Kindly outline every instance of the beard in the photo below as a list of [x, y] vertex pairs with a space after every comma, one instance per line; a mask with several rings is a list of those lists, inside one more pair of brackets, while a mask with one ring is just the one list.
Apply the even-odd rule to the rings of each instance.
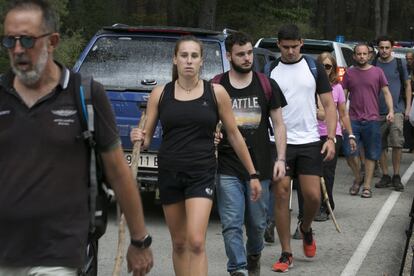
[[362, 61], [364, 62], [358, 61], [356, 62], [356, 66], [361, 67], [363, 67], [368, 64], [368, 61]]
[[244, 74], [248, 73], [252, 71], [252, 64], [249, 68], [245, 68], [237, 65], [232, 61], [230, 61], [232, 67], [235, 71], [239, 73]]
[[[17, 78], [25, 85], [29, 86], [33, 85], [39, 81], [46, 66], [47, 61], [48, 57], [47, 45], [45, 43], [44, 46], [41, 50], [37, 63], [33, 65], [28, 57], [24, 53], [15, 57], [14, 61], [11, 64], [12, 69]], [[29, 70], [22, 70], [18, 68], [17, 64], [21, 62], [27, 63], [33, 67]]]

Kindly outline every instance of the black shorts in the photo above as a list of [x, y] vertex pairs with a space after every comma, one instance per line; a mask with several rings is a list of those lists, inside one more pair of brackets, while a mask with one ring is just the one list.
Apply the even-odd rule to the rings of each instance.
[[195, 171], [179, 172], [160, 169], [159, 172], [158, 180], [161, 204], [171, 204], [183, 201], [189, 198], [199, 197], [206, 198], [213, 200], [215, 188], [216, 167], [207, 170]]
[[287, 144], [286, 161], [287, 166], [286, 175], [295, 178], [299, 175], [313, 175], [322, 176], [322, 168], [323, 156], [320, 152], [322, 147], [322, 142], [320, 141], [311, 143], [298, 145]]

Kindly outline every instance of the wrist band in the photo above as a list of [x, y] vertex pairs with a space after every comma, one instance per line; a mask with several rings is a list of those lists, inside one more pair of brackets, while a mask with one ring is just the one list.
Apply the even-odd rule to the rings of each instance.
[[347, 138], [351, 139], [356, 140], [356, 139], [355, 135], [351, 134], [347, 136], [349, 137]]
[[280, 161], [286, 163], [286, 160], [284, 159], [276, 159], [276, 162]]

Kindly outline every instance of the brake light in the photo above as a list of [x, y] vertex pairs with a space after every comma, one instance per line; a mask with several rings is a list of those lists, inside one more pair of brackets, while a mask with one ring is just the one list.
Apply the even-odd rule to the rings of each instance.
[[337, 75], [338, 81], [342, 82], [344, 74], [345, 74], [346, 68], [344, 67], [337, 67]]

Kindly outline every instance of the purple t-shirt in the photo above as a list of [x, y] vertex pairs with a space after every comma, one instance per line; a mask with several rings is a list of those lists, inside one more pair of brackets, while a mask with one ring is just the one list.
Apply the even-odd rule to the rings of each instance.
[[389, 85], [382, 69], [373, 66], [366, 70], [362, 70], [357, 67], [349, 68], [346, 72], [342, 84], [343, 88], [348, 90], [350, 92], [349, 97], [350, 102], [349, 111], [350, 119], [359, 121], [366, 120], [370, 121], [379, 120], [379, 94], [382, 88]]
[[[346, 102], [344, 92], [342, 87], [341, 84], [336, 84], [332, 86], [332, 95], [336, 108], [339, 104], [343, 104]], [[318, 127], [320, 136], [327, 136], [328, 134], [326, 121], [322, 121], [318, 120]], [[341, 125], [339, 119], [337, 119], [336, 135], [342, 136], [342, 130]], [[339, 117], [337, 114], [337, 118]], [[338, 115], [338, 110], [337, 113]]]

